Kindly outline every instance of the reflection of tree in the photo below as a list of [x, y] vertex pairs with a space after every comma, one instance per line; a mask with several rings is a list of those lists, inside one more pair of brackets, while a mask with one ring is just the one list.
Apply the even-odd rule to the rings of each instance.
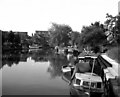
[[56, 55], [52, 56], [52, 54], [49, 59], [50, 63], [50, 67], [48, 67], [48, 71], [51, 75], [52, 78], [55, 78], [57, 76], [61, 76], [62, 72], [61, 69], [63, 65], [67, 65], [68, 63], [67, 58], [65, 56], [61, 55]]
[[49, 53], [50, 49], [49, 51], [45, 50], [44, 50], [40, 49], [42, 50], [31, 50], [33, 51], [24, 50], [20, 51], [22, 50], [15, 50], [7, 51], [3, 51], [1, 55], [2, 55], [2, 66], [0, 68], [1, 68], [5, 65], [7, 65], [11, 67], [13, 64], [18, 64], [20, 62], [26, 62], [28, 57], [30, 57], [31, 55], [32, 60], [37, 61], [35, 62], [42, 61], [48, 61], [48, 56], [50, 52]]
[[5, 52], [3, 50], [2, 55], [2, 67], [7, 64], [7, 65], [11, 67], [13, 64], [18, 64], [20, 60], [20, 54], [19, 53], [21, 52], [17, 51], [13, 51]]
[[28, 50], [21, 50], [23, 51], [19, 50], [13, 50], [9, 51], [3, 51], [2, 54], [2, 68], [4, 65], [8, 65], [10, 68], [13, 64], [17, 64], [16, 65], [21, 61], [22, 62], [26, 62], [28, 57], [29, 57], [28, 52]]
[[41, 50], [43, 49], [39, 50], [40, 49], [36, 50], [31, 50], [29, 53], [29, 54], [33, 60], [37, 61], [35, 62], [42, 61], [48, 61], [48, 56], [49, 52], [46, 50]]
[[20, 53], [20, 61], [25, 62], [27, 61], [27, 59], [29, 56], [28, 50], [22, 50]]

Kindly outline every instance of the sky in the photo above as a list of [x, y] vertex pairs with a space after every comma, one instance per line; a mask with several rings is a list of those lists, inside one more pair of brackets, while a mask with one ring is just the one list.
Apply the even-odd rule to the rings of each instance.
[[19, 31], [28, 32], [29, 36], [30, 35], [33, 33], [35, 33], [35, 30], [44, 30], [44, 31], [48, 30], [51, 26], [52, 23], [63, 24], [69, 25], [72, 29], [73, 31], [77, 31], [80, 32], [83, 26], [88, 26], [96, 21], [100, 21], [102, 24], [106, 19], [106, 13], [108, 13], [114, 16], [118, 14], [118, 1], [120, 1], [120, 0], [0, 0], [0, 30], [7, 31], [11, 31], [9, 30], [15, 31]]

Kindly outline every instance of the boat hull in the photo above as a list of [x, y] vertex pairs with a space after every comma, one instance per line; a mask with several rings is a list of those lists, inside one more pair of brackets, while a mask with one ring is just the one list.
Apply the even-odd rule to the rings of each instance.
[[86, 97], [102, 97], [104, 95], [104, 91], [103, 90], [99, 90], [87, 89], [80, 87], [76, 87], [72, 85], [71, 84], [71, 89], [70, 87], [71, 91], [70, 89], [72, 95], [79, 95], [79, 97], [83, 97], [81, 96]]

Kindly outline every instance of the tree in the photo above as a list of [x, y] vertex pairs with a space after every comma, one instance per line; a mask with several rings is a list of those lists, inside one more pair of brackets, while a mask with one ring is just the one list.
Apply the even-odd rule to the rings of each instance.
[[72, 31], [71, 36], [71, 42], [73, 46], [76, 45], [80, 44], [79, 43], [80, 35], [80, 33], [76, 31]]
[[62, 46], [60, 45], [67, 46], [69, 43], [70, 37], [70, 33], [72, 30], [70, 26], [66, 25], [62, 25], [54, 23], [52, 23], [52, 27], [48, 30], [50, 33], [50, 44], [54, 46]]
[[15, 38], [14, 32], [10, 31], [8, 35], [8, 42], [13, 43], [14, 41], [14, 36]]
[[41, 40], [40, 38], [41, 38], [38, 34], [34, 34], [33, 38], [32, 36], [33, 44], [36, 44], [41, 45], [41, 42], [40, 44]]
[[107, 20], [105, 21], [106, 29], [106, 34], [108, 38], [107, 39], [111, 45], [113, 43], [117, 45], [120, 45], [120, 14], [119, 14], [116, 16], [109, 15], [107, 12], [106, 16]]
[[19, 34], [15, 34], [14, 36], [14, 40], [15, 44], [20, 44], [21, 41], [20, 38]]
[[33, 35], [31, 40], [33, 40], [33, 44], [36, 44], [40, 46], [45, 47], [49, 46], [49, 34], [47, 30], [46, 32], [42, 33], [35, 33], [34, 36]]
[[94, 22], [96, 23], [89, 25], [91, 26], [85, 26], [87, 27], [84, 26], [81, 32], [81, 41], [80, 39], [81, 44], [85, 47], [93, 47], [93, 48], [97, 46], [102, 45], [106, 42], [106, 36], [104, 32], [104, 28], [103, 25], [98, 22]]

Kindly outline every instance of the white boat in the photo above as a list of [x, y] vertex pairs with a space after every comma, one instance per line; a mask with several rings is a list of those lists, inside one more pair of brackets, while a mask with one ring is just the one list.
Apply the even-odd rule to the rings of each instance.
[[85, 92], [89, 94], [90, 93], [104, 93], [104, 88], [103, 84], [102, 79], [101, 77], [94, 73], [90, 73], [88, 72], [86, 73], [76, 73], [75, 76], [74, 80], [72, 82], [73, 87], [80, 90]]
[[95, 62], [95, 61], [97, 57], [93, 56], [90, 57], [93, 59], [93, 63], [92, 72], [80, 73], [75, 73], [75, 76], [72, 82], [72, 86], [76, 89], [78, 89], [85, 92], [86, 93], [90, 95], [92, 94], [90, 93], [97, 93], [104, 94], [104, 87], [103, 82], [101, 76], [96, 75], [98, 74], [93, 73]]
[[62, 66], [62, 71], [63, 73], [70, 72], [71, 72], [71, 68], [75, 68], [73, 66], [69, 66], [65, 65], [66, 66]]
[[[66, 66], [62, 66], [62, 72], [64, 73], [72, 71], [71, 70], [72, 67], [74, 70], [74, 66], [68, 65], [64, 65]], [[79, 58], [79, 62], [83, 62], [85, 61], [81, 61], [85, 59], [85, 57], [77, 57]], [[89, 57], [95, 61], [95, 59], [98, 57], [94, 56], [91, 56]], [[94, 61], [93, 63], [93, 67], [92, 70], [94, 67]], [[92, 71], [93, 73], [93, 70]]]

